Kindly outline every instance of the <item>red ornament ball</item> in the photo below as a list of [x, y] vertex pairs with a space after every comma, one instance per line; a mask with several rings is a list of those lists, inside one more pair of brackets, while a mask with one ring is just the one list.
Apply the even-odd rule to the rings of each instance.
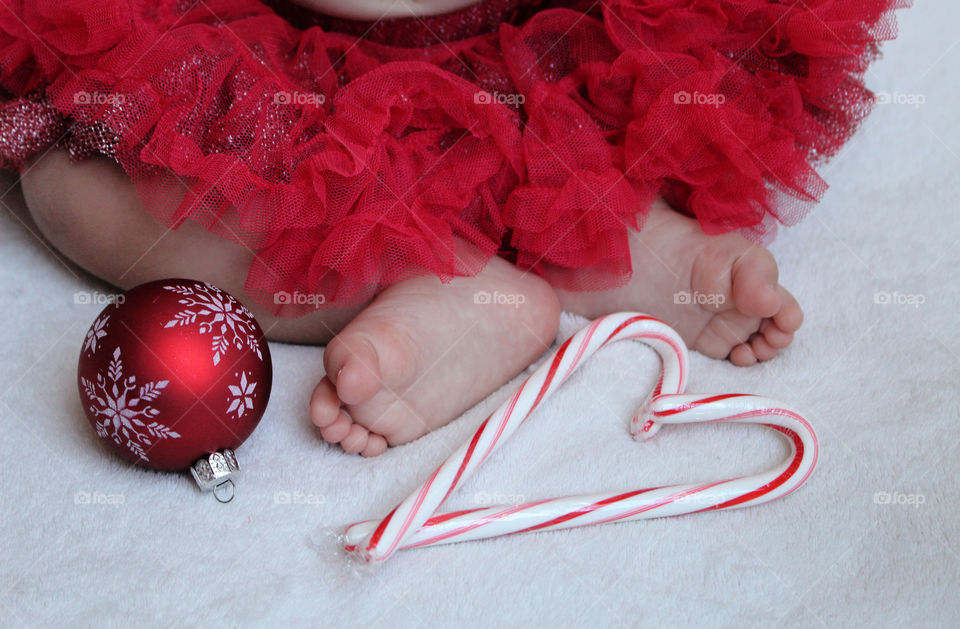
[[121, 295], [101, 312], [86, 334], [79, 360], [78, 383], [81, 400], [87, 417], [100, 438], [126, 459], [150, 468], [171, 471], [187, 470], [198, 458], [225, 448], [236, 449], [253, 432], [267, 407], [272, 383], [272, 365], [268, 346], [262, 330], [248, 309], [232, 296], [208, 283], [185, 279], [166, 279], [140, 285]]

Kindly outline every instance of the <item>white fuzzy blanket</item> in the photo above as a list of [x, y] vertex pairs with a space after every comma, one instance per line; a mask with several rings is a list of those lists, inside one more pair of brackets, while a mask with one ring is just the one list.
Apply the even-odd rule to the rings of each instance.
[[[0, 356], [0, 488], [3, 529], [0, 568], [0, 625], [185, 625], [452, 626], [871, 626], [954, 627], [960, 625], [960, 526], [958, 522], [960, 338], [957, 333], [959, 247], [956, 199], [960, 178], [958, 5], [925, 3], [900, 15], [902, 35], [869, 74], [871, 88], [893, 95], [824, 174], [833, 187], [813, 214], [773, 245], [784, 279], [806, 309], [806, 323], [794, 346], [773, 362], [745, 370], [693, 355], [691, 392], [756, 391], [805, 408], [822, 441], [820, 466], [806, 487], [784, 500], [752, 509], [546, 533], [404, 552], [377, 570], [359, 569], [337, 551], [332, 532], [355, 520], [383, 516], [521, 382], [517, 379], [445, 429], [368, 461], [319, 442], [306, 417], [306, 399], [322, 372], [321, 349], [274, 344], [275, 382], [272, 403], [258, 430], [238, 452], [246, 469], [235, 501], [226, 507], [195, 490], [189, 477], [145, 472], [108, 455], [83, 417], [74, 379], [81, 340], [99, 307], [73, 304], [74, 291], [107, 289], [59, 264], [10, 214], [0, 217], [0, 289], [5, 319]], [[654, 353], [639, 344], [619, 343], [594, 356], [451, 500], [450, 509], [484, 502], [703, 480], [759, 471], [782, 457], [786, 448], [776, 435], [757, 426], [668, 427], [650, 443], [630, 441], [625, 423], [656, 377]], [[77, 492], [97, 493], [106, 504], [76, 504]], [[561, 335], [572, 335], [585, 321], [567, 316]], [[882, 292], [905, 303], [875, 304]]]

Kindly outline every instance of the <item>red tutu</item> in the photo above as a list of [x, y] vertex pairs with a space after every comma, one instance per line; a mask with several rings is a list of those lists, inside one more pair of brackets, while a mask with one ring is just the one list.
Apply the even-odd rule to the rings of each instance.
[[778, 224], [794, 224], [827, 187], [812, 168], [844, 144], [874, 102], [861, 80], [881, 41], [895, 35], [891, 11], [908, 0], [609, 0], [603, 1], [490, 0], [447, 16], [363, 23], [317, 16], [286, 5], [247, 0], [153, 2], [146, 0], [11, 0], [0, 11], [0, 165], [13, 168], [56, 143], [80, 157], [100, 152], [114, 158], [133, 180], [148, 210], [174, 228], [189, 219], [258, 253], [245, 285], [251, 297], [279, 314], [298, 315], [317, 306], [360, 303], [387, 285], [416, 275], [475, 275], [492, 255], [503, 255], [565, 289], [614, 288], [629, 277], [628, 229], [639, 229], [651, 199], [659, 194], [698, 219], [708, 234], [739, 230], [759, 240]]

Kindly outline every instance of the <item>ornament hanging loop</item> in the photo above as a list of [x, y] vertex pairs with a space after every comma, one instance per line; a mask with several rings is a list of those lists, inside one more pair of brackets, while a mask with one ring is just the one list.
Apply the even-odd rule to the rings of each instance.
[[235, 481], [240, 471], [240, 466], [233, 451], [229, 449], [223, 449], [200, 458], [190, 468], [193, 477], [201, 491], [212, 491], [219, 503], [229, 503], [235, 495]]
[[232, 480], [228, 480], [215, 486], [213, 490], [213, 494], [217, 501], [223, 504], [231, 502], [235, 495], [235, 486]]

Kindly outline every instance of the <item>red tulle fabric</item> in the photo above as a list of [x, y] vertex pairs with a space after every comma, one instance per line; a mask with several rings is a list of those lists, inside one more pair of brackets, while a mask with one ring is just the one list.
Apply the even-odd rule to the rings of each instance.
[[[192, 220], [257, 252], [245, 286], [253, 299], [282, 315], [300, 315], [318, 305], [352, 305], [405, 278], [431, 273], [444, 279], [477, 273], [492, 256], [501, 255], [567, 289], [586, 290], [620, 286], [630, 274], [627, 230], [641, 229], [644, 213], [656, 194], [697, 218], [708, 234], [738, 230], [757, 240], [769, 237], [777, 224], [794, 224], [827, 187], [813, 167], [842, 147], [874, 101], [861, 79], [882, 41], [896, 34], [891, 12], [908, 0], [610, 0], [604, 1], [489, 0], [450, 15], [371, 24], [324, 17], [278, 2], [227, 0], [160, 2], [144, 0], [12, 0], [0, 8], [0, 166], [21, 169], [27, 159], [57, 143], [81, 157], [100, 152], [114, 158], [132, 178], [147, 208], [170, 227]], [[323, 297], [298, 300], [283, 294]]]

